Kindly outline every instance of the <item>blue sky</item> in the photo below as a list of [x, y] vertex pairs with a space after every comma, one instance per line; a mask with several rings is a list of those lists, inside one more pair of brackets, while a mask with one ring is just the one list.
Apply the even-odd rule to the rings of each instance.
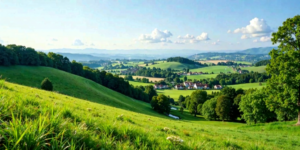
[[300, 14], [300, 6], [298, 0], [290, 0], [287, 2], [283, 0], [220, 0], [178, 1], [174, 0], [144, 1], [115, 1], [113, 0], [101, 1], [92, 0], [88, 1], [58, 1], [54, 0], [42, 1], [23, 1], [12, 0], [8, 1], [0, 1], [0, 43], [5, 44], [17, 44], [35, 48], [35, 49], [44, 50], [58, 48], [74, 48], [79, 49], [88, 48], [111, 49], [186, 49], [209, 50], [239, 50], [254, 47], [260, 47], [271, 46], [270, 36], [286, 19]]

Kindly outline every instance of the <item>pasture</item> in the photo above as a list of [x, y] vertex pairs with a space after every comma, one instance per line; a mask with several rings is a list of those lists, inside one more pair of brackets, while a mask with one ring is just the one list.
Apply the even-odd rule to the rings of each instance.
[[[149, 82], [152, 82], [150, 81], [154, 82], [163, 80], [166, 78], [158, 78], [152, 77], [138, 76], [133, 76], [132, 75], [133, 79], [140, 78], [145, 78], [149, 79]], [[126, 75], [121, 75], [119, 76], [124, 78], [125, 76]]]
[[213, 72], [215, 74], [219, 74], [221, 72], [225, 73], [229, 72], [233, 72], [232, 68], [227, 66], [207, 66], [209, 67], [205, 67], [194, 69], [190, 69], [191, 72], [206, 72], [210, 73]]
[[249, 72], [254, 71], [252, 72], [257, 72], [261, 73], [266, 72], [266, 66], [260, 66], [256, 67], [245, 67], [240, 69], [244, 70], [248, 70]]
[[132, 84], [134, 86], [147, 86], [151, 85], [154, 86], [154, 83], [146, 83], [131, 81], [129, 81], [129, 84]]
[[[194, 81], [195, 78], [197, 80], [210, 78], [214, 78], [219, 74], [203, 74], [201, 75], [187, 75], [187, 79], [190, 79]], [[183, 80], [185, 76], [182, 76], [179, 78]]]
[[176, 70], [182, 71], [184, 68], [193, 68], [197, 67], [195, 65], [187, 64], [176, 62], [166, 62], [165, 60], [165, 62], [153, 65], [148, 66], [151, 68], [153, 68], [154, 67], [163, 69], [165, 70], [169, 68]]
[[232, 87], [236, 89], [237, 89], [241, 88], [246, 90], [252, 88], [256, 89], [260, 89], [264, 87], [266, 87], [266, 83], [264, 82], [262, 82], [262, 85], [259, 85], [259, 83], [248, 83], [240, 84], [232, 85], [228, 85], [228, 87]]

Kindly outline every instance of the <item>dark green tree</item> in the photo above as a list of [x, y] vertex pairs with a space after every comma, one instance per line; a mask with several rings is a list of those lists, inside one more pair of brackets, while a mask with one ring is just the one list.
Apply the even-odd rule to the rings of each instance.
[[203, 115], [205, 119], [210, 120], [216, 120], [217, 118], [216, 109], [215, 111], [217, 102], [217, 97], [215, 98], [211, 98], [213, 99], [208, 100], [205, 102], [204, 103], [202, 106], [202, 115]]
[[227, 95], [223, 95], [219, 97], [218, 96], [215, 112], [216, 110], [216, 113], [221, 120], [224, 121], [225, 119], [229, 119], [230, 117], [230, 116], [231, 100], [230, 99]]
[[49, 91], [53, 91], [53, 86], [51, 81], [47, 78], [45, 78], [41, 83], [41, 89]]
[[155, 96], [153, 97], [150, 103], [151, 103], [151, 106], [154, 110], [159, 112], [160, 113], [165, 113], [169, 114], [171, 109], [170, 102], [168, 97], [162, 94], [161, 94], [157, 96]]
[[296, 119], [298, 114], [297, 125], [300, 125], [300, 62], [300, 15], [290, 18], [283, 22], [283, 25], [279, 27], [277, 32], [272, 33], [272, 37], [271, 40], [273, 44], [279, 44], [278, 49], [274, 49], [269, 53], [271, 57], [270, 64], [268, 64], [266, 69], [268, 73], [272, 75], [271, 79], [269, 79], [267, 85], [269, 92], [269, 98], [266, 102], [267, 106], [271, 111], [275, 111], [279, 120], [283, 120], [286, 118], [290, 120]]
[[198, 106], [199, 104], [203, 104], [207, 99], [207, 92], [203, 90], [198, 90], [194, 91], [191, 95], [189, 104], [188, 108], [189, 106], [189, 110], [196, 118], [197, 113], [199, 112], [198, 110]]
[[152, 99], [152, 97], [157, 96], [157, 92], [156, 91], [152, 85], [148, 85], [150, 86], [146, 86], [144, 91], [145, 91], [146, 94], [148, 94], [149, 98], [150, 101]]

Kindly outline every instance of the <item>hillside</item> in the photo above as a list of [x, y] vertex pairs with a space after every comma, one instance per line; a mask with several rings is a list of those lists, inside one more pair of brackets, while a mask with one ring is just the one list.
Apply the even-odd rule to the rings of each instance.
[[252, 48], [240, 51], [238, 51], [238, 53], [253, 54], [269, 54], [269, 52], [273, 49], [277, 47], [259, 47], [257, 48]]
[[[1, 96], [0, 105], [4, 109], [0, 109], [0, 120], [11, 123], [3, 123], [0, 127], [6, 130], [0, 130], [0, 134], [5, 138], [10, 139], [1, 142], [0, 149], [3, 144], [9, 149], [24, 149], [25, 147], [29, 149], [65, 149], [69, 147], [73, 147], [73, 149], [104, 149], [209, 149], [282, 149], [300, 149], [300, 144], [298, 144], [299, 134], [299, 128], [292, 126], [295, 122], [261, 124], [254, 126], [231, 122], [205, 121], [204, 119], [191, 117], [187, 120], [179, 121], [167, 118], [156, 113], [147, 113], [143, 114], [129, 111], [117, 108], [64, 95], [54, 92], [50, 92], [6, 82], [0, 81], [0, 92]], [[173, 135], [177, 136], [183, 140], [182, 144], [173, 144], [165, 138]], [[143, 111], [151, 112], [150, 108], [143, 107]], [[188, 116], [188, 111], [183, 114]]]
[[83, 61], [98, 60], [107, 60], [110, 58], [104, 57], [98, 57], [88, 54], [81, 54], [65, 53], [57, 53], [63, 55], [64, 57], [68, 57], [70, 60]]
[[176, 62], [163, 62], [165, 63], [161, 63], [149, 66], [149, 67], [154, 68], [152, 67], [160, 68], [166, 70], [164, 69], [170, 68], [176, 70], [180, 70], [180, 71], [184, 69], [184, 68], [188, 68], [193, 69], [191, 68], [196, 68], [197, 66], [189, 64], [187, 64]]
[[[146, 113], [145, 109], [150, 109], [148, 103], [141, 102], [109, 89], [92, 81], [79, 76], [68, 73], [57, 69], [46, 67], [38, 67], [20, 66], [4, 67], [0, 66], [0, 74], [2, 77], [7, 79], [7, 81], [36, 88], [40, 88], [40, 84], [43, 79], [47, 77], [53, 82], [54, 90], [60, 93], [71, 96], [97, 103], [108, 105], [120, 108], [137, 112], [142, 113]], [[150, 112], [147, 111], [147, 113], [154, 114]]]

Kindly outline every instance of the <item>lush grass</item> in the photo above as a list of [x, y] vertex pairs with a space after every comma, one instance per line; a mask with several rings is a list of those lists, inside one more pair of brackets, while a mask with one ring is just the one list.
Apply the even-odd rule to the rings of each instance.
[[[200, 75], [187, 75], [187, 79], [193, 79], [191, 80], [197, 79], [197, 80], [210, 78], [214, 78], [219, 74], [204, 74]], [[183, 80], [184, 76], [182, 76], [179, 78]]]
[[235, 61], [233, 62], [240, 63], [249, 65], [253, 64], [251, 62], [241, 61]]
[[262, 83], [261, 87], [259, 84], [260, 83], [246, 83], [244, 84], [240, 84], [232, 85], [228, 85], [228, 87], [232, 87], [238, 89], [239, 88], [246, 89], [255, 88], [253, 89], [257, 88], [255, 89], [260, 89], [264, 87], [266, 87], [266, 83]]
[[144, 86], [153, 85], [154, 87], [154, 83], [145, 83], [132, 81], [129, 81], [129, 83], [135, 86]]
[[248, 70], [249, 72], [254, 71], [252, 72], [257, 72], [261, 73], [266, 72], [266, 66], [260, 66], [256, 67], [250, 67], [240, 68], [243, 70]]
[[[175, 100], [176, 101], [177, 101], [180, 95], [186, 96], [188, 95], [192, 95], [190, 94], [196, 90], [179, 90], [173, 89], [169, 89], [167, 90], [157, 90], [158, 95], [159, 94], [163, 94], [167, 96], [169, 96]], [[212, 91], [218, 91], [220, 90], [206, 90], [209, 95], [210, 93], [211, 95]]]
[[190, 69], [191, 72], [198, 72], [202, 71], [203, 72], [207, 72], [209, 73], [214, 72], [214, 74], [219, 74], [221, 72], [225, 73], [229, 72], [233, 72], [232, 68], [227, 66], [207, 66], [209, 67], [205, 67], [194, 69]]
[[[51, 76], [54, 87], [61, 90], [60, 93], [43, 91], [38, 89], [0, 81], [0, 134], [3, 139], [1, 142], [0, 149], [17, 149], [63, 149], [67, 147], [71, 149], [179, 149], [271, 149], [299, 149], [300, 127], [291, 126], [296, 122], [261, 124], [254, 126], [248, 126], [244, 124], [231, 122], [205, 121], [200, 115], [196, 118], [191, 116], [186, 110], [182, 116], [178, 111], [172, 111], [171, 113], [182, 117], [182, 120], [174, 120], [163, 115], [158, 114], [151, 109], [149, 104], [133, 100], [125, 96], [100, 86], [95, 85], [90, 81], [74, 75], [51, 68], [41, 67], [25, 67], [17, 66], [8, 68], [4, 67], [0, 67], [0, 74], [10, 77], [10, 81], [19, 82], [22, 84], [34, 86], [40, 83], [36, 83], [42, 76]], [[172, 135], [178, 136], [185, 141], [180, 145], [175, 145], [165, 139]], [[72, 97], [63, 94], [78, 92], [76, 85], [81, 90], [88, 89]], [[92, 98], [82, 99], [78, 99], [78, 97], [83, 97], [88, 94]], [[98, 92], [98, 98], [93, 98], [96, 89]], [[171, 129], [168, 131], [163, 131], [164, 126]], [[82, 82], [77, 85], [71, 82]], [[180, 92], [177, 90], [168, 90], [175, 92]], [[50, 75], [56, 73], [55, 77]], [[127, 103], [133, 107], [126, 106]], [[68, 86], [63, 84], [68, 82]], [[123, 113], [123, 117], [118, 117]], [[118, 105], [124, 105], [122, 108]]]
[[[133, 76], [132, 75], [133, 79], [139, 78], [142, 79], [140, 78], [145, 78], [149, 79], [149, 83], [151, 80], [152, 82], [164, 80], [166, 78], [158, 78], [152, 77], [138, 76]], [[119, 76], [124, 78], [125, 76], [126, 75], [121, 75]]]
[[158, 68], [165, 69], [170, 68], [176, 70], [180, 70], [180, 71], [184, 69], [185, 68], [195, 68], [195, 65], [187, 64], [176, 62], [166, 62], [166, 61], [163, 63], [161, 63], [149, 66], [151, 68], [155, 67]]

